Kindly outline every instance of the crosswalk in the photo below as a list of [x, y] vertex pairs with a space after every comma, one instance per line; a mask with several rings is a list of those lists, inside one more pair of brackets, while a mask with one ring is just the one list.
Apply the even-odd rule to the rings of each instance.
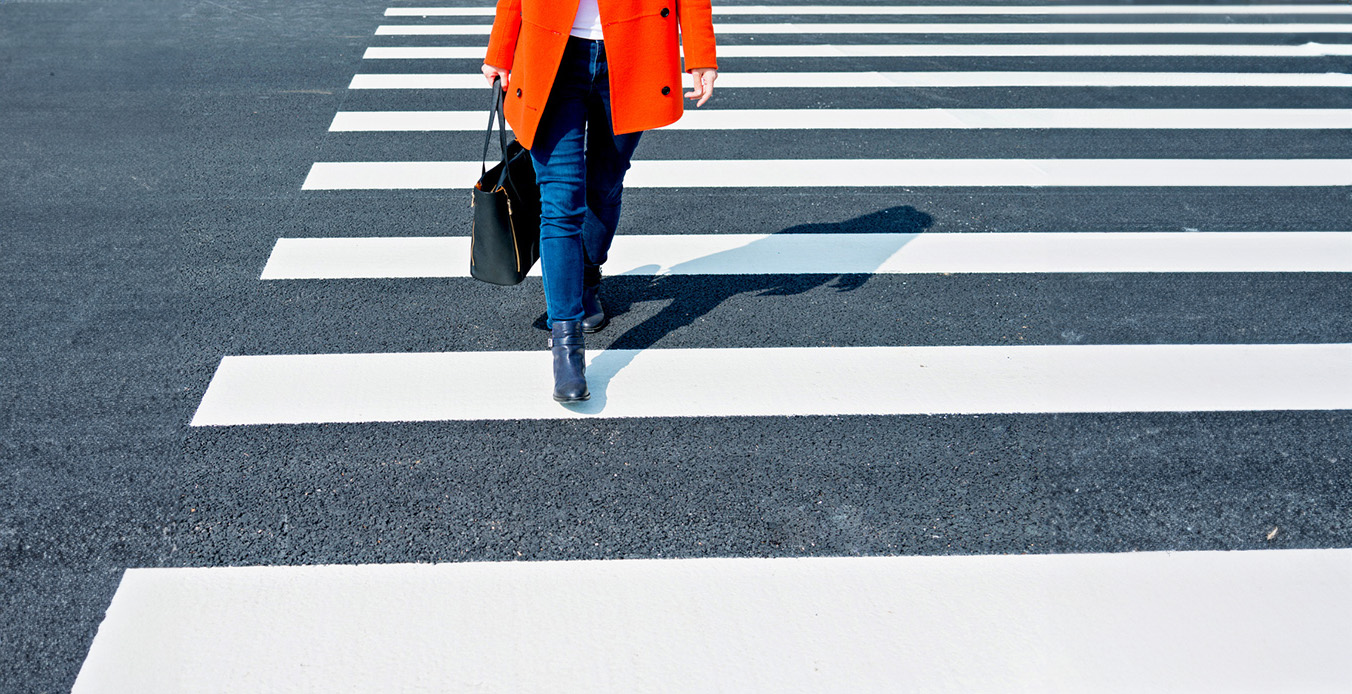
[[[1227, 4], [1213, 5], [1191, 4], [1107, 5], [1069, 4], [1045, 5], [817, 5], [741, 5], [713, 4], [713, 16], [756, 15], [820, 15], [841, 16], [858, 15], [881, 16], [972, 15], [983, 16], [1022, 15], [1220, 15], [1233, 16], [1256, 15], [1301, 15], [1308, 14], [1329, 15], [1352, 14], [1352, 6], [1333, 3], [1314, 4]], [[388, 7], [383, 14], [388, 17], [429, 17], [433, 16], [492, 17], [495, 8], [479, 6], [453, 7], [410, 7]]]
[[[1036, 71], [982, 72], [872, 72], [768, 72], [720, 76], [720, 86], [726, 89], [741, 88], [800, 88], [835, 89], [949, 87], [953, 88], [1012, 87], [1352, 87], [1352, 74], [1259, 73], [1109, 72], [1042, 72]], [[400, 74], [355, 75], [348, 89], [472, 89], [482, 86], [482, 77], [478, 75]]]
[[[1352, 55], [1352, 44], [1307, 42], [1298, 45], [1240, 44], [973, 44], [906, 44], [734, 45], [717, 47], [720, 58], [901, 57], [1064, 57], [1068, 56], [1133, 57], [1199, 56], [1206, 57], [1314, 57]], [[376, 46], [367, 48], [363, 58], [371, 60], [390, 60], [447, 59], [481, 60], [483, 49], [478, 46]]]
[[[1343, 23], [1240, 24], [1236, 23], [964, 23], [716, 23], [714, 27], [716, 35], [761, 34], [895, 34], [900, 35], [923, 34], [1170, 34], [1329, 34], [1352, 33], [1352, 28]], [[462, 24], [425, 25], [383, 25], [377, 28], [377, 36], [489, 35], [491, 25]]]
[[[610, 276], [812, 274], [1154, 272], [1352, 272], [1352, 232], [1144, 232], [904, 233], [852, 233], [845, 245], [838, 234], [732, 234], [628, 235], [605, 264]], [[469, 277], [469, 239], [463, 237], [279, 238], [262, 272], [261, 280], [314, 279]], [[529, 274], [540, 276], [538, 264]]]
[[1352, 603], [1345, 588], [1352, 550], [967, 557], [911, 557], [524, 562], [201, 569], [135, 569], [128, 572], [73, 692], [219, 691], [244, 688], [277, 692], [464, 691], [878, 692], [1027, 691], [1340, 691], [1352, 675], [1345, 658]]
[[[719, 161], [705, 160], [645, 160], [635, 162], [625, 178], [626, 188], [821, 188], [871, 186], [902, 187], [959, 186], [1040, 186], [1081, 187], [1090, 186], [1203, 187], [1352, 186], [1352, 159], [1302, 159], [768, 159]], [[481, 169], [477, 162], [316, 162], [301, 187], [307, 190], [455, 189]]]
[[[1215, 228], [1171, 228], [1077, 210], [1078, 224], [1038, 230], [983, 223], [982, 195], [1008, 193], [1057, 224], [1092, 191], [1130, 203], [1157, 194], [1222, 204], [1238, 196], [1341, 196], [1352, 183], [1352, 160], [1343, 148], [1351, 125], [1352, 4], [1048, 4], [714, 5], [720, 72], [715, 100], [670, 127], [646, 134], [627, 179], [626, 216], [606, 271], [611, 279], [681, 277], [693, 282], [767, 278], [850, 276], [878, 285], [920, 275], [1080, 277], [1093, 284], [1127, 272], [1168, 286], [1179, 277], [1200, 284], [1245, 275], [1294, 283], [1352, 277], [1352, 229], [1334, 212], [1317, 228], [1292, 228], [1278, 211], [1219, 220]], [[592, 401], [566, 406], [550, 401], [549, 356], [541, 341], [504, 350], [223, 354], [190, 425], [211, 428], [336, 424], [374, 427], [399, 422], [586, 422], [728, 418], [786, 428], [802, 417], [863, 416], [903, 426], [909, 417], [955, 415], [1295, 413], [1352, 409], [1352, 345], [1309, 332], [1266, 342], [1207, 344], [1182, 331], [1170, 342], [916, 345], [897, 335], [863, 345], [826, 335], [816, 344], [724, 346], [686, 319], [683, 346], [612, 347], [604, 340], [633, 328], [622, 312], [588, 352]], [[238, 672], [249, 638], [284, 610], [271, 610], [284, 569], [207, 569], [128, 573], [76, 684], [76, 691], [164, 691], [193, 681], [191, 688], [311, 689], [302, 672], [340, 689], [398, 682], [394, 689], [439, 690], [448, 680], [494, 692], [543, 683], [564, 691], [660, 690], [669, 661], [568, 651], [566, 667], [548, 658], [579, 637], [633, 626], [618, 618], [579, 624], [567, 605], [585, 589], [635, 592], [634, 610], [681, 628], [644, 634], [650, 648], [691, 647], [686, 603], [661, 595], [681, 561], [648, 576], [636, 560], [609, 576], [564, 561], [502, 572], [574, 590], [540, 606], [476, 589], [465, 577], [498, 569], [334, 567], [305, 574], [322, 596], [293, 639], [346, 646], [284, 649], [249, 681]], [[328, 132], [357, 156], [314, 162], [298, 187], [311, 196], [446, 195], [447, 227], [331, 231], [323, 236], [282, 235], [258, 261], [262, 285], [366, 282], [378, 304], [380, 283], [468, 280], [468, 196], [456, 196], [476, 179], [486, 86], [478, 70], [493, 8], [487, 1], [435, 8], [420, 3], [386, 9], [380, 24]], [[1185, 565], [1181, 579], [1131, 603], [1147, 609], [1139, 628], [1092, 630], [1075, 620], [1029, 631], [1032, 650], [1117, 647], [1130, 638], [1138, 668], [1096, 658], [1015, 668], [1016, 638], [990, 647], [993, 661], [963, 669], [928, 668], [914, 680], [916, 691], [943, 691], [950, 675], [1016, 692], [1076, 687], [1105, 691], [1155, 690], [1171, 682], [1220, 683], [1251, 670], [1254, 654], [1239, 648], [1191, 661], [1172, 654], [1173, 611], [1238, 572], [1250, 571], [1277, 590], [1244, 593], [1244, 615], [1222, 602], [1189, 604], [1191, 617], [1233, 634], [1322, 628], [1318, 649], [1352, 645], [1352, 633], [1323, 622], [1302, 595], [1348, 613], [1352, 566], [1345, 551], [1313, 551], [1285, 556], [1126, 556], [1045, 560], [1069, 583], [1106, 586], [1056, 608], [1110, 613], [1114, 591], [1141, 587], [1107, 578]], [[1027, 572], [1016, 558], [937, 564], [894, 558], [859, 568], [874, 596], [896, 591], [896, 603], [841, 602], [849, 561], [778, 586], [796, 602], [840, 607], [817, 621], [786, 617], [784, 629], [827, 629], [906, 611], [908, 620], [881, 619], [878, 639], [897, 639], [903, 627], [932, 634], [937, 654], [974, 648], [963, 633], [994, 613], [1011, 630], [1026, 622], [1018, 589], [996, 596], [961, 619], [906, 597], [910, 570], [973, 581], [944, 596], [950, 606]], [[497, 668], [527, 673], [524, 681], [416, 658], [333, 659], [366, 633], [386, 633], [393, 613], [381, 585], [420, 586], [445, 605], [500, 605], [507, 627], [467, 610], [433, 641], [447, 648], [480, 635]], [[893, 670], [887, 653], [849, 657], [845, 631], [835, 647], [776, 646], [753, 610], [728, 617], [731, 658], [708, 654], [684, 683], [737, 682], [746, 671], [785, 672], [816, 657], [863, 691]], [[204, 585], [219, 602], [198, 627], [237, 645], [222, 658], [174, 658], [177, 625], [156, 596], [200, 602]], [[674, 220], [661, 206], [695, 206], [712, 194], [779, 233], [692, 219], [666, 228], [627, 229], [627, 219]], [[1349, 674], [1339, 661], [1271, 657], [1262, 676], [1308, 690], [1331, 688]], [[963, 194], [969, 216], [934, 231], [886, 222], [870, 214]], [[693, 567], [713, 581], [688, 600], [704, 605], [734, 582], [795, 575], [799, 565], [741, 565], [732, 560]], [[1228, 145], [1206, 156], [1154, 154], [1152, 141], [1207, 134]], [[820, 200], [838, 229], [804, 229], [788, 198]], [[1113, 147], [1069, 157], [1038, 150], [1060, 134]], [[741, 157], [691, 144], [719, 136], [757, 144], [760, 157]], [[918, 156], [899, 141], [947, 141], [961, 157]], [[424, 642], [416, 629], [366, 644], [395, 652]], [[498, 315], [479, 305], [475, 322], [529, 323], [536, 315]], [[951, 314], [984, 320], [963, 309], [982, 299], [954, 290]], [[1256, 95], [1287, 95], [1310, 109], [1252, 103]], [[820, 690], [823, 680], [784, 678], [782, 690]], [[830, 137], [845, 132], [874, 146], [845, 149]], [[980, 135], [983, 155], [967, 156], [962, 139]], [[1010, 97], [1034, 92], [1045, 105], [1023, 108]], [[514, 640], [535, 629], [543, 635], [518, 652]], [[1309, 147], [1297, 156], [1283, 149], [1292, 137]], [[333, 604], [348, 610], [326, 622], [321, 608]], [[1263, 311], [1254, 295], [1226, 299]], [[1302, 620], [1280, 618], [1294, 604]], [[839, 94], [860, 103], [830, 106]]]
[[[606, 349], [587, 360], [591, 400], [566, 409], [528, 395], [552, 375], [549, 355], [539, 350], [518, 352], [328, 355], [278, 355], [226, 357], [192, 422], [196, 426], [440, 420], [540, 419], [590, 417], [682, 417], [963, 414], [1065, 412], [1321, 410], [1352, 409], [1352, 345], [1027, 345], [1023, 346], [914, 347], [718, 348], [642, 350]], [[697, 387], [683, 387], [698, 373]]]
[[[687, 113], [667, 130], [775, 130], [830, 129], [853, 130], [934, 129], [1256, 129], [1271, 130], [1314, 129], [1329, 130], [1352, 129], [1352, 109], [1134, 109], [1106, 108], [1084, 109], [927, 109], [744, 109]], [[483, 114], [476, 111], [341, 111], [335, 115], [330, 132], [457, 131], [477, 131], [483, 127]]]

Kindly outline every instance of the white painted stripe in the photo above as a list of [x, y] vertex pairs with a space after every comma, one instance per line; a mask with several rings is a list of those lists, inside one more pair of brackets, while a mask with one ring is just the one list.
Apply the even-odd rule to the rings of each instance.
[[[1299, 45], [1172, 44], [957, 44], [923, 45], [896, 44], [878, 45], [718, 45], [718, 58], [807, 57], [1034, 57], [1089, 56], [1123, 57], [1144, 56], [1293, 57], [1318, 57], [1334, 55], [1352, 55], [1352, 44], [1324, 44], [1311, 42]], [[368, 47], [363, 57], [367, 59], [457, 59], [482, 60], [486, 51], [481, 45], [455, 47]]]
[[[1033, 34], [1054, 33], [1093, 34], [1142, 33], [1163, 34], [1273, 34], [1352, 33], [1352, 23], [1121, 23], [1115, 22], [1093, 23], [918, 23], [714, 23], [714, 31], [718, 35], [747, 34]], [[379, 25], [375, 35], [488, 35], [492, 27], [486, 24], [467, 25], [457, 24], [417, 24], [413, 25]]]
[[1352, 409], [1352, 344], [1102, 345], [601, 350], [588, 352], [589, 401], [565, 407], [549, 398], [553, 382], [550, 351], [354, 354], [226, 356], [219, 365], [193, 419], [192, 426], [401, 421], [664, 417], [685, 417], [1090, 412], [1310, 410]]
[[1352, 549], [1302, 549], [1216, 552], [1131, 552], [1112, 554], [665, 559], [529, 562], [130, 569], [125, 572], [74, 685], [74, 694], [189, 692], [649, 692], [953, 692], [1340, 691], [1352, 678]]
[[[914, 15], [1093, 15], [1231, 15], [1352, 14], [1352, 4], [1318, 4], [1290, 5], [1276, 4], [1232, 5], [940, 5], [839, 5], [713, 5], [714, 16], [749, 15], [855, 15], [878, 16]], [[491, 7], [402, 7], [386, 9], [384, 16], [463, 16], [492, 17], [496, 9]]]
[[[928, 233], [746, 234], [619, 236], [606, 263], [607, 275], [663, 275], [837, 273], [1047, 273], [1070, 272], [1352, 272], [1352, 232], [1074, 232]], [[397, 237], [389, 238], [279, 238], [261, 275], [261, 280], [299, 279], [469, 277], [469, 239], [465, 237]], [[540, 275], [538, 263], [531, 275]]]
[[[941, 71], [879, 72], [858, 71], [854, 72], [720, 72], [717, 86], [724, 88], [880, 88], [1075, 87], [1308, 87], [1341, 88], [1352, 87], [1352, 73], [1276, 73], [1079, 71]], [[351, 80], [349, 89], [490, 89], [481, 74], [458, 74], [416, 73], [412, 74], [356, 74]]]
[[[747, 188], [759, 187], [960, 186], [1341, 186], [1352, 185], [1352, 160], [1342, 159], [814, 159], [806, 160], [635, 160], [624, 181], [628, 188], [676, 187]], [[481, 162], [315, 162], [301, 187], [306, 190], [461, 189], [466, 193], [481, 173]]]
[[[925, 109], [769, 109], [687, 110], [680, 120], [661, 129], [668, 130], [821, 129], [1011, 129], [1080, 128], [1113, 129], [1352, 129], [1352, 109], [1144, 109], [1098, 108], [956, 109], [929, 108]], [[329, 129], [335, 132], [443, 131], [482, 131], [486, 125], [486, 114], [480, 111], [363, 111], [337, 113]]]

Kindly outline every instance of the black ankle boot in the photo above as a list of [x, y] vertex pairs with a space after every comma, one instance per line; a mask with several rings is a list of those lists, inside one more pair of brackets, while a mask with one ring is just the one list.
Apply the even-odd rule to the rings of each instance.
[[556, 321], [551, 324], [551, 337], [549, 342], [552, 352], [555, 383], [553, 397], [557, 402], [574, 402], [587, 400], [590, 396], [585, 377], [585, 344], [581, 321]]
[[599, 299], [599, 289], [601, 277], [599, 266], [586, 265], [584, 269], [582, 300], [584, 315], [582, 322], [582, 328], [584, 332], [589, 334], [598, 332], [606, 326], [609, 320]]

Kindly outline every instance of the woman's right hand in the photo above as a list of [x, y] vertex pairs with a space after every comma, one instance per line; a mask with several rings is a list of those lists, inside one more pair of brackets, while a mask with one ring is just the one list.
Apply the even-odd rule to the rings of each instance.
[[482, 65], [481, 69], [489, 84], [491, 86], [495, 77], [501, 76], [502, 81], [502, 87], [504, 91], [507, 89], [510, 77], [510, 71], [486, 64]]

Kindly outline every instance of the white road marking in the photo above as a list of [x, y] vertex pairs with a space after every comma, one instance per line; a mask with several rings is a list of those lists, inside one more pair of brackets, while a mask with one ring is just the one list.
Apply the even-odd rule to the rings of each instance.
[[[1126, 23], [1112, 22], [1090, 23], [946, 23], [917, 22], [913, 23], [714, 23], [714, 30], [717, 35], [752, 34], [915, 34], [938, 35], [967, 34], [1111, 34], [1134, 33], [1171, 34], [1331, 34], [1352, 33], [1352, 23]], [[375, 35], [488, 35], [491, 31], [491, 24], [410, 24], [406, 25], [379, 25]]]
[[[138, 569], [127, 571], [75, 684], [75, 692], [430, 689], [630, 691], [659, 682], [676, 689], [869, 690], [880, 686], [937, 692], [960, 680], [969, 688], [1036, 692], [1049, 686], [1097, 691], [1148, 690], [1167, 684], [1213, 688], [1334, 689], [1352, 677], [1344, 655], [1352, 646], [1352, 550], [1104, 554], [1100, 555], [666, 560], [360, 566]], [[226, 357], [192, 424], [606, 416], [809, 414], [971, 412], [1341, 409], [1352, 407], [1352, 345], [1109, 345], [1074, 346], [602, 351], [592, 355], [593, 401], [571, 411], [546, 401], [547, 352]], [[693, 237], [648, 237], [668, 263], [651, 273], [723, 272], [770, 258], [801, 268], [803, 249], [820, 243], [811, 260], [922, 272], [912, 252], [934, 242], [932, 263], [958, 262], [961, 244], [1013, 241], [975, 234], [873, 235], [836, 261], [828, 238], [717, 236], [721, 247], [671, 247]], [[721, 33], [934, 33], [1079, 31], [1226, 32], [1349, 31], [1342, 25], [1066, 25], [722, 25]], [[1315, 181], [1345, 176], [1343, 160], [1248, 160], [1321, 171]], [[1000, 234], [1031, 241], [1114, 243], [1133, 236]], [[1281, 233], [1281, 241], [1338, 242], [1330, 251], [1345, 251], [1346, 235]], [[1241, 256], [1206, 258], [1209, 247], [1178, 246], [1193, 262], [1223, 264]], [[1008, 262], [1062, 262], [1026, 248], [1009, 250]], [[1254, 245], [1246, 261], [1281, 265], [1282, 259]], [[1217, 242], [1222, 232], [1179, 235], [1178, 244]], [[681, 395], [670, 403], [644, 402], [658, 391]], [[1000, 8], [1053, 14], [1078, 8]], [[1185, 185], [1302, 185], [1302, 183], [1190, 183]], [[1306, 268], [1313, 259], [1279, 246]], [[1042, 185], [1122, 185], [1118, 183], [1038, 183]], [[960, 127], [1113, 127], [965, 125]], [[1165, 160], [1181, 167], [1215, 165]]]
[[[952, 692], [1343, 691], [1352, 674], [1352, 550], [1348, 549], [1106, 553], [1102, 554], [670, 559], [368, 565], [127, 569], [73, 687], [74, 694], [193, 692], [822, 692]], [[1258, 538], [1265, 528], [1236, 529]]]
[[357, 422], [645, 417], [688, 417], [1093, 412], [1315, 410], [1352, 409], [1352, 344], [1199, 344], [647, 349], [589, 351], [587, 374], [592, 400], [566, 407], [551, 401], [551, 355], [543, 346], [533, 351], [226, 356], [219, 365], [191, 423], [195, 426]]
[[[676, 187], [706, 188], [903, 186], [908, 187], [953, 186], [1093, 186], [1195, 187], [1202, 186], [1352, 186], [1352, 159], [861, 159], [759, 160], [635, 160], [624, 181], [627, 188]], [[316, 162], [301, 187], [307, 190], [400, 189], [463, 189], [467, 202], [469, 186], [480, 177], [482, 162]]]
[[[820, 129], [1031, 129], [1054, 128], [1142, 129], [1352, 129], [1352, 109], [1225, 109], [1050, 108], [958, 109], [930, 108], [922, 109], [766, 109], [688, 110], [681, 119], [661, 130]], [[358, 111], [337, 113], [329, 129], [334, 132], [453, 131], [483, 131], [487, 122], [483, 111]]]
[[[606, 265], [607, 275], [816, 274], [1139, 272], [1352, 272], [1352, 232], [1057, 232], [927, 233], [845, 233], [622, 235], [612, 248]], [[398, 237], [390, 238], [279, 238], [261, 274], [263, 280], [312, 279], [469, 277], [469, 239], [465, 237]], [[531, 274], [539, 276], [538, 263]]]
[[[724, 88], [935, 88], [1032, 87], [1244, 87], [1341, 88], [1352, 87], [1352, 74], [1337, 73], [1141, 72], [1113, 71], [1101, 72], [1083, 71], [1063, 72], [1029, 71], [936, 71], [903, 72], [720, 72], [717, 85]], [[416, 73], [412, 74], [356, 74], [350, 82], [349, 89], [463, 89], [488, 90], [489, 86], [480, 74], [454, 74]]]
[[[1334, 55], [1352, 55], [1352, 44], [1329, 44], [1309, 42], [1298, 45], [1172, 44], [955, 44], [921, 45], [896, 44], [880, 45], [720, 45], [717, 49], [718, 58], [807, 57], [946, 57], [965, 56], [988, 57], [1125, 56], [1210, 56], [1233, 57], [1318, 57]], [[368, 47], [363, 57], [367, 59], [454, 59], [483, 60], [485, 53], [483, 46], [455, 47]]]
[[[715, 16], [742, 15], [860, 15], [877, 16], [900, 15], [1152, 15], [1229, 15], [1352, 14], [1352, 6], [1346, 4], [1164, 5], [880, 5], [751, 5], [738, 6], [715, 4], [712, 9]], [[494, 7], [400, 7], [386, 9], [384, 16], [465, 16], [492, 17], [496, 11]]]

